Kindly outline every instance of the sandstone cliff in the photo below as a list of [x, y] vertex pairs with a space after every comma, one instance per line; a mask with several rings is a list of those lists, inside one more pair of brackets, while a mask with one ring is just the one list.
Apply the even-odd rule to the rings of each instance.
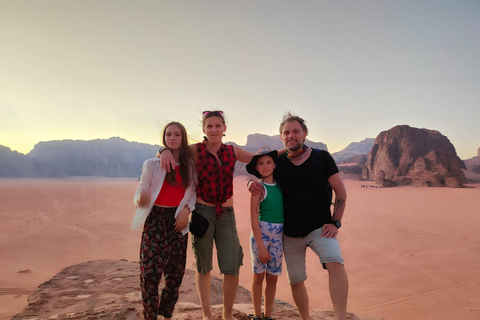
[[465, 164], [457, 155], [454, 147], [449, 140], [438, 131], [414, 128], [406, 125], [399, 125], [379, 134], [367, 158], [362, 174], [362, 179], [374, 181], [381, 186], [398, 186], [403, 185], [460, 187], [467, 181], [462, 169], [466, 169]]
[[[29, 304], [22, 312], [12, 317], [11, 320], [43, 319], [96, 320], [101, 319], [138, 320], [143, 319], [141, 297], [139, 282], [139, 268], [138, 263], [124, 260], [96, 260], [67, 267], [51, 279], [38, 287], [29, 297]], [[174, 312], [174, 319], [181, 320], [202, 320], [202, 315], [200, 304], [194, 283], [195, 273], [191, 270], [186, 271], [180, 291], [180, 296]], [[234, 307], [234, 316], [239, 320], [248, 320], [247, 315], [253, 312], [250, 294], [246, 289], [239, 287]], [[220, 279], [212, 277], [211, 302], [215, 320], [221, 319], [222, 305], [222, 284]], [[274, 307], [273, 317], [278, 320], [285, 319], [300, 319], [298, 313], [295, 308], [284, 302], [276, 300]], [[334, 319], [332, 311], [320, 310], [312, 310], [312, 316], [316, 319], [322, 319], [327, 320]], [[349, 313], [347, 319], [352, 320], [375, 320], [374, 318], [359, 316]]]

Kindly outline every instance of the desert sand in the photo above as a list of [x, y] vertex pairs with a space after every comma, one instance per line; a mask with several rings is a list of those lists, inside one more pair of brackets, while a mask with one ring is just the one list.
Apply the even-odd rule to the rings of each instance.
[[[350, 284], [348, 312], [390, 320], [419, 319], [425, 320], [480, 319], [480, 188], [361, 188], [365, 182], [344, 179], [348, 193], [347, 207], [339, 236]], [[26, 306], [28, 295], [39, 285], [48, 280], [67, 266], [96, 259], [125, 259], [137, 262], [141, 230], [130, 231], [130, 223], [134, 213], [133, 194], [138, 184], [137, 179], [103, 178], [71, 178], [67, 179], [0, 179], [0, 309], [0, 319], [8, 319]], [[245, 187], [245, 177], [236, 177], [235, 182], [235, 207], [238, 229], [245, 256], [239, 284], [250, 290], [251, 272], [248, 242], [250, 232], [249, 209], [249, 195]], [[310, 254], [308, 258], [307, 281], [311, 308], [332, 309], [329, 296], [327, 272], [322, 269], [316, 257]], [[277, 298], [293, 304], [285, 271], [279, 280]], [[194, 259], [190, 249], [186, 268], [194, 269]], [[216, 265], [212, 274], [220, 276]]]

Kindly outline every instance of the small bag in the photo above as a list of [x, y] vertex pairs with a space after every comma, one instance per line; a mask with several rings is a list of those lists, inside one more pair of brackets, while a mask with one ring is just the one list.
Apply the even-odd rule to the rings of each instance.
[[202, 238], [205, 234], [209, 226], [209, 223], [207, 219], [198, 213], [194, 210], [192, 214], [190, 222], [189, 227], [190, 232], [197, 237]]

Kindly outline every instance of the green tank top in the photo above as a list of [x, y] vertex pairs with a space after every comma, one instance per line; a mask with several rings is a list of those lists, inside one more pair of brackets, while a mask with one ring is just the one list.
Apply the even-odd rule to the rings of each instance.
[[270, 223], [283, 223], [284, 221], [283, 196], [280, 188], [277, 183], [269, 184], [263, 183], [266, 193], [265, 198], [261, 201], [260, 205], [259, 220]]

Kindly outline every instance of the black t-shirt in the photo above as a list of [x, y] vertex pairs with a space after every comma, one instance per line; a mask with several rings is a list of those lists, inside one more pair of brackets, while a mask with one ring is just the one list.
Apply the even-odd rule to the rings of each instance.
[[[328, 190], [328, 178], [332, 175], [339, 172], [337, 167], [333, 159], [329, 153], [325, 151], [313, 149], [311, 154], [305, 162], [298, 166], [296, 166], [284, 156], [279, 157], [278, 166], [278, 176], [276, 177], [282, 188], [284, 203], [284, 214], [285, 218], [284, 227], [284, 234], [291, 237], [300, 237], [305, 236], [314, 230], [319, 228], [332, 219], [330, 210], [331, 202], [331, 196]], [[314, 160], [318, 162], [314, 166]]]

